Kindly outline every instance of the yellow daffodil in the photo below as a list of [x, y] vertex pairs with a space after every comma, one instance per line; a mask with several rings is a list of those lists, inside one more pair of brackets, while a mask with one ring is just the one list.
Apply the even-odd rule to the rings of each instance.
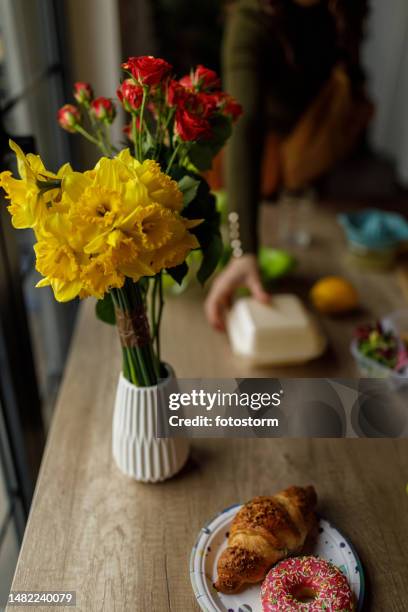
[[81, 285], [82, 283], [81, 297], [93, 296], [99, 299], [103, 297], [106, 292], [113, 288], [119, 288], [123, 286], [125, 279], [124, 275], [118, 271], [114, 264], [114, 260], [109, 251], [106, 251], [105, 253], [89, 259], [87, 264], [81, 268]]
[[163, 247], [151, 252], [149, 263], [157, 273], [161, 270], [174, 267], [185, 261], [188, 254], [194, 249], [198, 248], [199, 244], [195, 236], [185, 231], [184, 235], [177, 240], [171, 241]]
[[[20, 179], [14, 179], [8, 172], [0, 174], [0, 183], [11, 200], [10, 209], [15, 227], [33, 227], [37, 238], [35, 248], [37, 269], [44, 277], [37, 286], [51, 286], [58, 301], [67, 301], [77, 297], [94, 296], [101, 299], [110, 289], [122, 287], [127, 276], [136, 282], [142, 277], [155, 275], [163, 269], [181, 264], [191, 250], [199, 246], [196, 237], [188, 231], [201, 221], [182, 218], [182, 195], [175, 181], [161, 171], [157, 162], [150, 160], [139, 163], [126, 148], [115, 159], [101, 158], [93, 170], [82, 173], [72, 171], [69, 166], [65, 166], [56, 174], [49, 173], [38, 156], [26, 155], [13, 143], [12, 147], [17, 156]], [[55, 181], [59, 181], [57, 190], [52, 188]], [[47, 189], [40, 188], [46, 183]]]
[[142, 184], [146, 186], [150, 198], [156, 202], [167, 208], [180, 212], [183, 205], [183, 199], [182, 194], [178, 187], [177, 183], [161, 171], [159, 164], [153, 160], [146, 160], [141, 164], [136, 159], [131, 156], [129, 149], [124, 149], [117, 157], [118, 160], [122, 161], [125, 167], [132, 169]]
[[41, 226], [37, 228], [37, 242], [34, 246], [36, 257], [36, 268], [45, 278], [38, 283], [38, 287], [51, 285], [57, 301], [68, 301], [75, 298], [79, 293], [82, 287], [80, 276], [81, 266], [87, 261], [83, 253], [83, 241], [81, 246], [80, 235], [76, 232], [67, 212], [53, 212], [46, 218]]
[[57, 174], [47, 171], [40, 157], [32, 154], [25, 155], [19, 146], [14, 142], [10, 140], [10, 147], [15, 152], [20, 179], [14, 178], [10, 171], [5, 171], [0, 174], [0, 185], [6, 193], [6, 198], [11, 200], [8, 210], [12, 216], [12, 223], [17, 229], [34, 227], [43, 220], [47, 213], [50, 202], [59, 197], [59, 188], [51, 188], [53, 182], [57, 182], [72, 171], [69, 164], [64, 165]]

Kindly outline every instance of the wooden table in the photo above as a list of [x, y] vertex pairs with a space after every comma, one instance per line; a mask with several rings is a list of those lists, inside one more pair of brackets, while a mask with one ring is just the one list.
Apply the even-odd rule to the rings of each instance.
[[[83, 305], [52, 426], [13, 585], [14, 590], [76, 590], [80, 611], [157, 612], [187, 612], [198, 610], [189, 582], [188, 560], [191, 548], [202, 525], [223, 508], [256, 495], [268, 494], [291, 484], [315, 484], [320, 500], [319, 510], [351, 538], [361, 556], [367, 575], [371, 605], [366, 608], [380, 612], [402, 612], [408, 608], [408, 497], [404, 489], [408, 480], [408, 441], [371, 439], [298, 440], [256, 439], [194, 441], [190, 463], [178, 477], [160, 485], [145, 485], [132, 482], [116, 470], [111, 457], [111, 425], [114, 391], [120, 366], [118, 342], [115, 330], [95, 320], [91, 301]], [[356, 376], [348, 349], [351, 328], [358, 322], [399, 307], [402, 299], [394, 275], [347, 272], [360, 291], [366, 311], [350, 318], [322, 321], [331, 341], [330, 353], [315, 363], [299, 368], [249, 371], [246, 365], [232, 358], [225, 337], [210, 330], [203, 319], [200, 291], [193, 290], [181, 297], [169, 299], [164, 326], [165, 359], [172, 363], [180, 377], [275, 376]], [[341, 236], [330, 213], [321, 212], [314, 246], [302, 255], [298, 273], [290, 288], [303, 293], [318, 275], [346, 270]]]

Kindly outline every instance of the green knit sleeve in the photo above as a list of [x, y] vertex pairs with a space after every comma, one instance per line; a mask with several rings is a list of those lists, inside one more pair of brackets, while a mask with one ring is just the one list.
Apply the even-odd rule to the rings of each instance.
[[244, 111], [236, 126], [227, 148], [225, 177], [230, 211], [238, 211], [240, 222], [240, 234], [244, 252], [256, 252], [258, 244], [257, 231], [257, 218], [260, 193], [260, 172], [263, 146], [264, 108], [262, 90], [263, 30], [259, 12], [255, 9], [257, 3], [249, 0], [241, 1], [234, 8], [227, 25], [223, 43], [223, 73], [226, 90], [242, 104]]

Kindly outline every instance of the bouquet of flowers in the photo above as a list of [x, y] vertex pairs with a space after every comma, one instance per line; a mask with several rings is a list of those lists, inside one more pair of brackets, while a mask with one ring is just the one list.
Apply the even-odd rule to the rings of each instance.
[[74, 171], [68, 163], [54, 173], [46, 169], [39, 156], [25, 153], [14, 143], [9, 143], [17, 158], [19, 179], [7, 171], [0, 173], [0, 184], [10, 202], [9, 208], [15, 228], [32, 228], [35, 234], [36, 268], [43, 277], [37, 287], [51, 286], [57, 301], [64, 301], [91, 296], [98, 298], [97, 313], [102, 320], [117, 324], [123, 351], [123, 374], [130, 382], [138, 386], [155, 385], [164, 374], [160, 352], [160, 325], [163, 307], [163, 275], [168, 274], [180, 284], [188, 270], [187, 257], [192, 250], [200, 250], [203, 256], [196, 276], [202, 284], [213, 272], [222, 253], [222, 244], [214, 198], [200, 172], [210, 168], [213, 158], [225, 143], [241, 110], [237, 102], [222, 90], [219, 78], [212, 70], [200, 66], [179, 81], [172, 76], [172, 66], [162, 59], [144, 56], [129, 58], [123, 65], [125, 76], [117, 91], [118, 98], [129, 119], [124, 131], [127, 142], [120, 151], [111, 142], [110, 127], [116, 117], [115, 102], [105, 97], [95, 97], [89, 83], [75, 83], [74, 96], [77, 103], [64, 105], [58, 113], [58, 121], [64, 130], [80, 134], [100, 149], [102, 156], [93, 169], [82, 172]]

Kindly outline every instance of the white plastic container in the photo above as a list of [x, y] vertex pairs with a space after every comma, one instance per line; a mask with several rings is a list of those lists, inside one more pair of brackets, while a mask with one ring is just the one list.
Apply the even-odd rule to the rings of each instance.
[[148, 387], [138, 387], [129, 382], [121, 373], [119, 378], [114, 409], [112, 438], [114, 459], [122, 472], [138, 481], [155, 483], [172, 477], [185, 465], [189, 452], [189, 443], [187, 439], [181, 438], [170, 439], [155, 437], [156, 427], [156, 411], [158, 396], [166, 394], [169, 385], [175, 385], [174, 371], [167, 365], [169, 376], [157, 385]]
[[230, 310], [227, 320], [227, 329], [233, 352], [238, 355], [245, 357], [252, 365], [286, 365], [304, 363], [321, 355], [327, 346], [327, 342], [316, 322], [297, 296], [289, 294], [273, 295], [270, 304], [262, 304], [250, 297], [238, 299]]

